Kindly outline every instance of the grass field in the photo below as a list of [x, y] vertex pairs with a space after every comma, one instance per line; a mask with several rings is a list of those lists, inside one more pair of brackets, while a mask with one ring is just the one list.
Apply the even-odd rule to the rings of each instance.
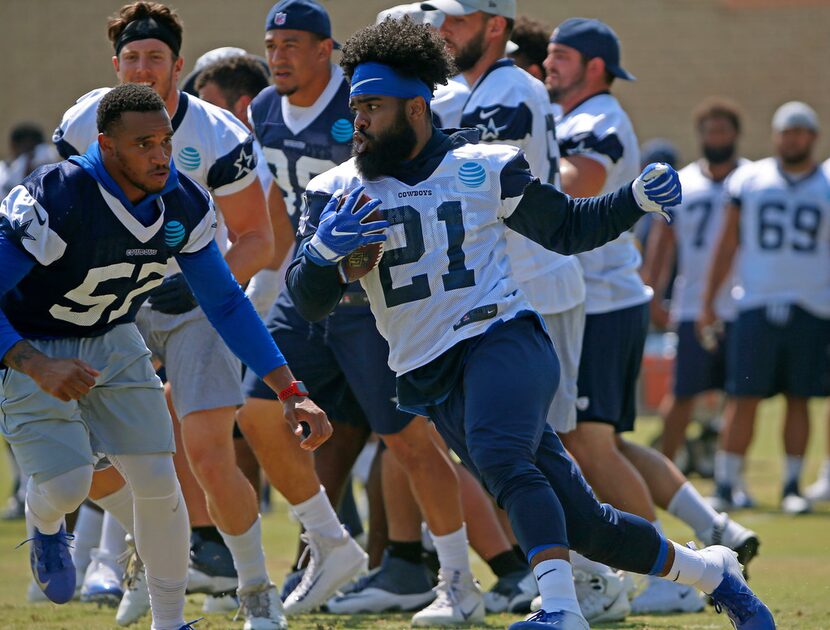
[[[762, 542], [760, 557], [751, 565], [752, 586], [769, 604], [775, 615], [779, 628], [813, 630], [830, 629], [830, 506], [820, 506], [814, 514], [800, 517], [788, 517], [777, 512], [780, 471], [781, 401], [777, 399], [764, 404], [759, 422], [748, 477], [750, 488], [760, 503], [760, 509], [736, 515], [739, 521], [758, 532]], [[113, 610], [77, 603], [60, 606], [49, 604], [28, 604], [25, 595], [30, 578], [27, 548], [14, 549], [25, 536], [22, 522], [1, 522], [0, 527], [0, 629], [98, 630], [115, 627]], [[285, 503], [277, 502], [275, 511], [264, 518], [265, 546], [273, 579], [279, 582], [289, 567], [296, 539], [296, 525], [288, 520]], [[308, 615], [290, 620], [292, 630], [369, 629], [378, 630], [408, 628], [410, 614], [340, 617], [328, 615]], [[687, 629], [726, 628], [730, 625], [724, 615], [716, 615], [711, 608], [702, 613], [673, 616], [632, 617], [621, 623], [600, 625], [596, 627], [636, 629]], [[825, 442], [824, 402], [814, 404], [814, 429], [805, 481], [813, 481]], [[241, 622], [233, 623], [231, 614], [226, 617], [213, 615], [198, 623], [198, 629], [241, 628]], [[646, 442], [659, 431], [659, 422], [647, 416], [640, 421], [636, 439]], [[664, 514], [667, 533], [681, 541], [689, 540], [688, 528]], [[508, 615], [488, 616], [483, 628], [505, 628], [518, 618]], [[186, 613], [191, 620], [201, 616], [201, 596], [188, 597]], [[486, 567], [476, 559], [475, 572], [486, 588], [494, 579]], [[8, 488], [7, 467], [0, 464], [0, 489]], [[705, 495], [711, 490], [711, 481], [694, 480]], [[149, 616], [139, 625], [133, 627], [149, 627]]]

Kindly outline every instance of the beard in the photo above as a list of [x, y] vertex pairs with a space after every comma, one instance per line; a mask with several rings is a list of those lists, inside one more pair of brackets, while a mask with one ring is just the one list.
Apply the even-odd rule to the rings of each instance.
[[702, 145], [702, 153], [707, 162], [714, 165], [723, 164], [730, 161], [734, 158], [736, 151], [736, 144], [730, 144], [723, 146], [712, 146]]
[[577, 76], [567, 85], [562, 84], [552, 87], [547, 83], [552, 80], [552, 76], [549, 74], [546, 80], [546, 85], [548, 92], [550, 101], [554, 103], [559, 103], [568, 93], [581, 86], [585, 79], [585, 68], [583, 64], [581, 73]]
[[469, 70], [475, 66], [484, 53], [484, 30], [483, 29], [462, 48], [455, 53], [454, 60], [459, 72], [464, 72]]
[[812, 152], [812, 147], [804, 150], [798, 151], [782, 152], [780, 155], [781, 162], [786, 166], [797, 166], [806, 162], [810, 159]]
[[387, 130], [375, 135], [358, 132], [370, 142], [362, 152], [358, 152], [353, 144], [352, 154], [355, 158], [356, 167], [362, 178], [369, 180], [373, 180], [391, 172], [412, 153], [417, 141], [415, 132], [407, 120], [402, 103], [393, 125]]

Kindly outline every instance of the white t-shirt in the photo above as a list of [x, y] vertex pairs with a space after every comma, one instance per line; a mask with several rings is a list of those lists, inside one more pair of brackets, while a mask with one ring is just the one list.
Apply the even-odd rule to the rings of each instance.
[[826, 164], [804, 177], [796, 179], [781, 170], [777, 159], [771, 157], [739, 167], [726, 184], [730, 201], [740, 207], [740, 241], [736, 270], [742, 289], [737, 303], [739, 311], [775, 304], [797, 304], [817, 316], [830, 318], [830, 169]]
[[442, 128], [457, 128], [461, 126], [461, 119], [463, 108], [469, 96], [470, 91], [467, 84], [454, 78], [449, 80], [447, 85], [437, 84], [430, 105], [438, 126]]
[[[616, 98], [606, 92], [590, 97], [558, 120], [555, 130], [562, 157], [579, 156], [593, 159], [603, 166], [606, 172], [606, 182], [600, 194], [612, 192], [629, 183], [638, 176], [640, 168], [639, 146], [632, 124]], [[648, 302], [652, 295], [651, 288], [644, 285], [638, 273], [642, 260], [634, 235], [629, 231], [609, 243], [589, 252], [582, 253], [577, 256], [583, 268], [587, 290], [586, 313], [595, 314], [620, 310]]]
[[[511, 59], [502, 59], [495, 64], [476, 82], [464, 107], [461, 126], [479, 129], [482, 142], [508, 144], [521, 148], [524, 152], [533, 174], [542, 181], [559, 186], [558, 164], [559, 152], [555, 136], [554, 114], [546, 89], [542, 83], [516, 66]], [[575, 257], [556, 254], [515, 232], [507, 231], [507, 249], [514, 276], [537, 311], [543, 314], [554, 314], [569, 310], [585, 300], [585, 285], [579, 264]]]

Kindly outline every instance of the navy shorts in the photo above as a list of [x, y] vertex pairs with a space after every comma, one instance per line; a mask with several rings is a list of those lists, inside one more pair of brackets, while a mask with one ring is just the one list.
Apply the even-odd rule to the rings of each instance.
[[677, 330], [678, 342], [674, 370], [674, 395], [679, 398], [686, 397], [691, 397], [709, 390], [724, 390], [726, 375], [726, 363], [728, 339], [732, 328], [732, 323], [726, 324], [724, 337], [720, 341], [717, 349], [713, 352], [709, 352], [701, 346], [696, 334], [694, 321], [681, 321]]
[[773, 307], [752, 309], [740, 313], [733, 327], [728, 346], [728, 368], [726, 391], [731, 395], [742, 397], [768, 397], [780, 393], [801, 397], [830, 396], [830, 320], [817, 317], [795, 305]]
[[[287, 361], [294, 376], [305, 383], [314, 402], [322, 408], [331, 419], [360, 426], [368, 424], [374, 432], [383, 435], [399, 433], [413, 417], [397, 409], [396, 382], [394, 374], [388, 366], [388, 345], [377, 330], [373, 316], [366, 306], [339, 306], [332, 315], [320, 322], [311, 323], [303, 319], [283, 293], [269, 314], [265, 324]], [[243, 385], [247, 397], [276, 400], [276, 394], [250, 370], [245, 377]]]
[[578, 378], [577, 423], [589, 421], [606, 423], [614, 426], [617, 434], [633, 430], [636, 416], [636, 390], [648, 326], [649, 311], [647, 303], [628, 308], [606, 313], [587, 315]]

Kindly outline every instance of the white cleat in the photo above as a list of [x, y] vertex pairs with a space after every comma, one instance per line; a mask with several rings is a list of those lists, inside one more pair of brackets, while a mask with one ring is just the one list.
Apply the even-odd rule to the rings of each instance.
[[781, 504], [781, 509], [784, 513], [792, 515], [798, 515], [810, 513], [812, 510], [812, 505], [810, 501], [803, 496], [793, 493], [783, 497]]
[[704, 599], [698, 591], [692, 586], [682, 584], [651, 576], [646, 587], [630, 604], [632, 614], [699, 612], [704, 608]]
[[531, 612], [536, 612], [541, 609], [542, 601], [541, 595], [537, 595], [532, 601], [530, 607]]
[[206, 595], [203, 603], [202, 610], [204, 614], [223, 614], [236, 611], [239, 607], [239, 601], [235, 594], [229, 593], [222, 595]]
[[238, 591], [239, 603], [239, 610], [237, 617], [245, 617], [244, 630], [286, 630], [288, 626], [276, 586], [270, 583], [247, 587]]
[[830, 502], [830, 476], [822, 470], [822, 475], [811, 485], [807, 487], [804, 493], [805, 497], [815, 502]]
[[758, 553], [760, 542], [757, 534], [732, 520], [726, 513], [721, 513], [711, 528], [697, 534], [705, 546], [722, 545], [734, 550], [738, 555], [739, 561], [745, 568]]
[[123, 596], [122, 579], [122, 570], [115, 556], [102, 552], [99, 548], [91, 549], [91, 560], [86, 571], [80, 596], [81, 602], [92, 602], [114, 606], [118, 606]]
[[286, 615], [294, 615], [308, 613], [320, 607], [342, 586], [368, 570], [368, 556], [350, 535], [344, 529], [342, 538], [323, 537], [309, 532], [303, 535], [310, 558], [300, 583], [284, 601]]
[[624, 620], [631, 610], [629, 602], [624, 579], [615, 572], [611, 570], [601, 573], [589, 573], [575, 568], [574, 573], [575, 588], [578, 602], [583, 615], [589, 623], [620, 621]]
[[629, 602], [634, 599], [638, 590], [638, 584], [636, 579], [630, 572], [618, 570], [616, 572], [621, 579]]
[[412, 626], [433, 626], [466, 624], [484, 622], [485, 608], [481, 591], [478, 584], [470, 573], [462, 573], [458, 571], [452, 571], [449, 575], [442, 569], [439, 573], [439, 582], [435, 589], [436, 598], [429, 606], [415, 614], [411, 621]]
[[138, 621], [150, 611], [150, 601], [144, 566], [137, 554], [132, 538], [128, 534], [127, 539], [128, 546], [125, 557], [124, 593], [116, 614], [116, 623], [121, 626], [128, 626]]
[[191, 566], [188, 569], [188, 578], [187, 593], [203, 593], [209, 595], [213, 595], [231, 593], [235, 591], [238, 585], [238, 578], [225, 576], [211, 576]]

